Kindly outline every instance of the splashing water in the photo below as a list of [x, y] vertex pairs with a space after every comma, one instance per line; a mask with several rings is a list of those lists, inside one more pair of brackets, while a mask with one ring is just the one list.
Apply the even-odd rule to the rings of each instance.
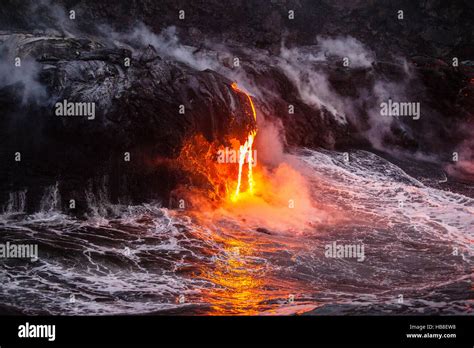
[[[0, 218], [2, 241], [38, 243], [39, 261], [5, 260], [0, 261], [0, 277], [5, 280], [0, 290], [1, 310], [34, 314], [114, 314], [161, 313], [184, 314], [288, 314], [314, 309], [320, 314], [472, 314], [472, 257], [470, 253], [474, 230], [474, 200], [470, 197], [426, 186], [395, 165], [369, 152], [357, 151], [350, 154], [350, 164], [345, 162], [342, 153], [302, 150], [291, 157], [303, 167], [298, 173], [308, 182], [308, 195], [296, 198], [296, 210], [284, 208], [269, 197], [254, 196], [253, 201], [242, 200], [212, 209], [188, 210], [168, 210], [155, 205], [115, 206], [116, 215], [80, 221], [54, 211], [31, 215], [7, 213]], [[365, 245], [365, 261], [325, 257], [325, 246], [334, 243], [359, 243]], [[288, 177], [295, 181], [295, 173], [283, 166], [273, 180], [281, 190], [278, 195], [302, 190], [299, 186], [283, 185]], [[297, 210], [305, 196], [315, 208], [312, 213]], [[404, 295], [404, 304], [396, 303], [400, 293]], [[71, 294], [75, 294], [75, 303], [70, 302]]]

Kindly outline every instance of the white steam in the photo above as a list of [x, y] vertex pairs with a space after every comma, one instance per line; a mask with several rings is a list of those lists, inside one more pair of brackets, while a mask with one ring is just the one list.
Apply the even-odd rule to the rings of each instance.
[[319, 53], [320, 55], [324, 53], [324, 58], [334, 56], [340, 58], [347, 58], [350, 68], [370, 68], [375, 60], [375, 54], [369, 50], [358, 40], [352, 37], [348, 37], [326, 38], [318, 36], [317, 41], [318, 39]]
[[[391, 117], [385, 117], [380, 114], [380, 103], [385, 102], [389, 99], [396, 100], [408, 100], [406, 92], [412, 80], [412, 74], [404, 59], [398, 65], [405, 75], [401, 81], [389, 81], [381, 77], [373, 81], [370, 86], [360, 87], [355, 83], [357, 95], [353, 97], [342, 95], [336, 91], [330, 79], [329, 70], [334, 68], [334, 62], [341, 63], [341, 69], [373, 69], [376, 55], [361, 42], [352, 37], [339, 37], [333, 38], [317, 37], [317, 45], [312, 46], [288, 48], [282, 45], [278, 57], [264, 50], [237, 48], [207, 41], [203, 41], [203, 47], [197, 48], [181, 44], [175, 27], [167, 28], [157, 35], [143, 24], [139, 24], [129, 33], [114, 33], [108, 28], [101, 27], [102, 31], [114, 40], [114, 44], [138, 48], [135, 53], [140, 55], [141, 49], [150, 45], [156, 50], [157, 54], [167, 59], [177, 61], [199, 70], [211, 69], [238, 83], [239, 87], [258, 99], [259, 104], [264, 107], [267, 114], [272, 114], [272, 100], [276, 93], [266, 86], [257, 83], [252, 72], [269, 67], [277, 67], [292, 83], [298, 92], [300, 99], [310, 107], [320, 110], [326, 109], [336, 122], [342, 125], [354, 124], [375, 148], [387, 150], [384, 145], [384, 138], [391, 133], [391, 125], [396, 121], [399, 128], [405, 128], [402, 123]], [[233, 66], [234, 57], [240, 58], [240, 67]], [[342, 62], [346, 59], [349, 65], [342, 68]]]
[[[18, 44], [16, 36], [11, 36], [0, 45], [0, 89], [5, 87], [17, 85], [21, 86], [21, 96], [22, 104], [33, 102], [38, 103], [42, 101], [46, 96], [46, 89], [39, 81], [39, 74], [42, 68], [35, 60], [29, 57], [22, 58], [17, 50]], [[19, 58], [21, 60], [15, 60]]]
[[457, 160], [450, 164], [446, 166], [446, 170], [448, 174], [454, 177], [458, 178], [462, 180], [474, 181], [474, 141], [471, 139], [474, 139], [474, 131], [470, 129], [469, 133], [469, 137], [464, 141], [460, 145], [456, 150]]

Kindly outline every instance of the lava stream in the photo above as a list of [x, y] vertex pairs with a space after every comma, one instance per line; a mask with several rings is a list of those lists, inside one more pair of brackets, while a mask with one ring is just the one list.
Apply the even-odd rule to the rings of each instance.
[[[245, 162], [245, 158], [247, 157], [248, 167], [248, 192], [253, 195], [254, 189], [254, 181], [252, 168], [253, 164], [253, 145], [255, 137], [257, 133], [256, 129], [249, 132], [248, 137], [244, 145], [240, 145], [239, 156], [239, 170], [238, 175], [237, 186], [235, 191], [231, 198], [233, 202], [237, 201], [239, 197], [242, 177], [243, 166]], [[247, 97], [249, 101], [254, 119], [256, 122], [257, 117], [255, 108], [251, 97], [246, 93], [238, 88], [237, 84], [234, 82], [231, 86], [236, 92], [244, 93]]]

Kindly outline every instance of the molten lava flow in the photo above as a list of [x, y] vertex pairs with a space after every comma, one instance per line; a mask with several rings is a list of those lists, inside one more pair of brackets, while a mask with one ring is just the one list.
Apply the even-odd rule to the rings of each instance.
[[[238, 200], [240, 192], [242, 177], [243, 166], [245, 162], [245, 158], [247, 157], [248, 163], [248, 192], [253, 195], [254, 189], [254, 181], [252, 168], [253, 164], [253, 144], [257, 131], [253, 130], [249, 132], [246, 142], [240, 146], [239, 155], [239, 170], [238, 175], [237, 186], [235, 191], [233, 195], [231, 196], [231, 200], [234, 202]], [[254, 105], [252, 100], [250, 96], [246, 93], [239, 89], [235, 82], [230, 86], [236, 91], [240, 93], [244, 93], [247, 97], [249, 101], [254, 119], [256, 122], [256, 113]]]
[[[254, 142], [257, 132], [253, 124], [248, 132], [244, 145], [242, 145], [240, 140], [231, 136], [225, 137], [225, 143], [231, 147], [229, 148], [214, 142], [209, 141], [201, 134], [197, 134], [187, 139], [184, 143], [179, 156], [176, 161], [179, 167], [189, 173], [188, 180], [188, 184], [195, 189], [205, 191], [207, 197], [213, 200], [225, 199], [235, 203], [243, 193], [253, 195], [256, 190], [256, 181], [254, 176], [259, 174], [254, 172], [254, 168], [256, 157], [253, 153]], [[249, 95], [238, 88], [236, 82], [231, 85], [233, 90], [246, 96], [250, 105], [245, 111], [248, 116], [252, 113], [253, 120], [256, 121], [256, 111], [252, 100]], [[244, 165], [247, 160], [248, 165], [247, 182], [245, 182]]]

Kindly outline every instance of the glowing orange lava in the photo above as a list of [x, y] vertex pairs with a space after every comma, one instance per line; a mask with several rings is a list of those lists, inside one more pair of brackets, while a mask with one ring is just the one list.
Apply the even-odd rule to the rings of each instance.
[[[208, 140], [201, 134], [197, 134], [185, 140], [179, 155], [175, 162], [179, 167], [189, 173], [188, 182], [182, 186], [187, 186], [206, 194], [211, 200], [219, 200], [224, 199], [234, 203], [245, 196], [253, 195], [256, 191], [256, 178], [259, 174], [255, 172], [256, 155], [253, 151], [257, 131], [254, 123], [246, 136], [243, 146], [240, 139], [229, 135], [222, 144]], [[246, 96], [249, 105], [246, 105], [245, 113], [256, 121], [257, 115], [252, 99], [248, 94], [238, 88], [235, 82], [231, 86], [235, 92]], [[245, 181], [245, 165], [246, 161], [248, 167]]]
[[[239, 170], [238, 174], [237, 185], [234, 193], [231, 197], [231, 200], [234, 202], [238, 200], [240, 192], [241, 187], [242, 175], [243, 167], [245, 162], [245, 158], [247, 157], [248, 167], [248, 193], [253, 194], [254, 190], [255, 180], [254, 182], [252, 167], [254, 162], [253, 155], [253, 144], [257, 131], [253, 130], [249, 132], [246, 142], [240, 146], [239, 153]], [[246, 93], [239, 89], [235, 81], [231, 86], [234, 90], [240, 93], [244, 93], [247, 97], [249, 101], [254, 119], [256, 122], [257, 117], [254, 105], [251, 97]]]

